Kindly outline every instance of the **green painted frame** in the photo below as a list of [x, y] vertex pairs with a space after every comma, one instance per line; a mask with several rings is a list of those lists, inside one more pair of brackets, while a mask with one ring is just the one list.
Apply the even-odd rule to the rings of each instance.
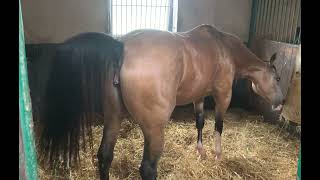
[[19, 1], [19, 179], [34, 180], [38, 180], [37, 169], [37, 159], [36, 155], [34, 138], [33, 134], [32, 107], [29, 88], [26, 58], [23, 23], [20, 0]]
[[300, 144], [299, 155], [298, 163], [297, 172], [297, 180], [301, 180], [301, 146]]

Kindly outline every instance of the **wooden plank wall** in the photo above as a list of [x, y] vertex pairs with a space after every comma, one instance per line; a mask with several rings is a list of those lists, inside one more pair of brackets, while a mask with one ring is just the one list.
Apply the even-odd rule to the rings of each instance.
[[286, 101], [283, 110], [282, 115], [285, 119], [293, 122], [299, 125], [301, 125], [301, 45], [298, 50], [295, 68], [294, 67], [293, 77], [287, 95]]

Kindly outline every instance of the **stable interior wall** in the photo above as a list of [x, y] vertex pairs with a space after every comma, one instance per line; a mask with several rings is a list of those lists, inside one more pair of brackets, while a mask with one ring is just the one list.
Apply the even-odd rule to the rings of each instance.
[[[22, 2], [22, 13], [24, 22], [26, 43], [55, 43], [60, 42], [69, 37], [78, 33], [89, 31], [107, 32], [108, 26], [107, 16], [108, 14], [108, 0], [53, 0], [26, 0]], [[187, 31], [201, 24], [211, 24], [224, 31], [235, 34], [241, 38], [244, 42], [248, 41], [252, 0], [179, 0], [178, 7], [178, 31]]]
[[24, 28], [26, 43], [58, 43], [75, 34], [88, 31], [92, 31], [105, 32], [107, 27], [107, 10], [107, 0], [25, 0], [21, 2], [23, 19], [24, 23]]
[[245, 42], [247, 42], [249, 37], [249, 32], [251, 13], [252, 0], [196, 0], [179, 0], [178, 17], [178, 31], [186, 31], [200, 24], [210, 24], [215, 26], [219, 29], [226, 32], [234, 34], [241, 38]]

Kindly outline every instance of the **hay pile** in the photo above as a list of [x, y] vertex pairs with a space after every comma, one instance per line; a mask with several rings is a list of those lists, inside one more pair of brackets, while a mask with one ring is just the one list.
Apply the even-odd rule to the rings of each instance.
[[[207, 152], [208, 158], [204, 160], [201, 159], [195, 149], [196, 145], [197, 133], [192, 109], [180, 109], [174, 112], [173, 118], [166, 127], [164, 152], [159, 162], [158, 171], [159, 179], [268, 179], [296, 179], [299, 140], [289, 135], [283, 128], [262, 122], [262, 118], [256, 115], [230, 110], [227, 114], [224, 123], [224, 128], [222, 140], [222, 161], [218, 163], [214, 160], [214, 124], [212, 111], [207, 111], [205, 126], [203, 130], [204, 146]], [[138, 169], [142, 158], [143, 144], [143, 136], [139, 127], [127, 120], [124, 120], [119, 138], [115, 148], [115, 154], [111, 170], [111, 179], [140, 179], [139, 173]], [[40, 179], [77, 179], [82, 180], [99, 179], [97, 168], [97, 164], [96, 153], [99, 146], [102, 132], [102, 127], [94, 127], [94, 149], [85, 153], [81, 151], [82, 166], [77, 170], [72, 170], [66, 174], [60, 173], [45, 172], [41, 166], [39, 168]]]

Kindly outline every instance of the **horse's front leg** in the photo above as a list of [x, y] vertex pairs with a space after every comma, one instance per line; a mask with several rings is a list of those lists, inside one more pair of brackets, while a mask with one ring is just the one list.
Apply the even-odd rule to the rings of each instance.
[[215, 103], [215, 156], [216, 154], [215, 159], [217, 160], [221, 160], [221, 150], [222, 152], [221, 143], [221, 137], [223, 129], [223, 122], [224, 116], [230, 104], [232, 93], [231, 87], [230, 90], [225, 91], [223, 92], [219, 92], [214, 95]]
[[198, 151], [202, 158], [206, 158], [207, 156], [205, 151], [203, 147], [202, 140], [202, 130], [204, 126], [204, 120], [205, 122], [204, 115], [204, 100], [203, 98], [199, 100], [194, 102], [194, 108], [196, 120], [196, 127], [198, 132], [197, 141], [197, 147], [196, 147]]

